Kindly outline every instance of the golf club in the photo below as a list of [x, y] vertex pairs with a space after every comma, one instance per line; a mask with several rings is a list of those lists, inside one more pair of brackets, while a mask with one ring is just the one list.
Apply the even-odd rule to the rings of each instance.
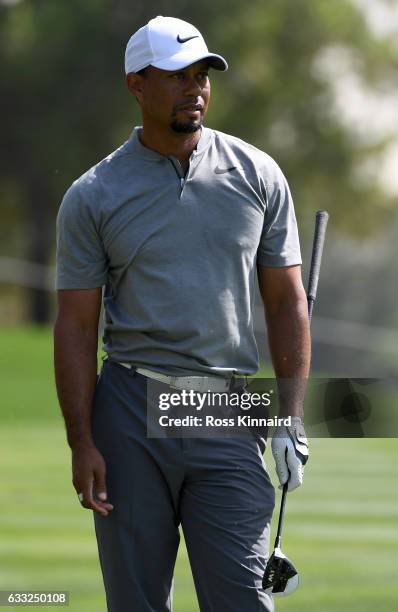
[[[281, 543], [282, 525], [288, 488], [288, 480], [283, 486], [276, 538], [275, 537], [274, 550], [267, 563], [262, 583], [262, 586], [268, 594], [275, 596], [285, 596], [290, 594], [296, 590], [299, 584], [299, 576], [294, 564], [281, 552]], [[311, 322], [313, 308], [316, 297], [323, 249], [327, 224], [330, 215], [325, 211], [318, 211], [316, 214], [313, 244], [309, 278], [307, 296], [309, 321]]]

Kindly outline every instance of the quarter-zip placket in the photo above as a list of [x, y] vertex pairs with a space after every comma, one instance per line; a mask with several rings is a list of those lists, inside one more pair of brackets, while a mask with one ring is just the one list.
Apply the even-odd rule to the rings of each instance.
[[186, 176], [184, 178], [182, 168], [180, 162], [176, 158], [172, 156], [167, 156], [174, 169], [179, 179], [180, 183], [180, 200], [183, 194], [184, 187], [191, 173], [193, 160], [196, 154], [195, 150], [190, 157], [190, 162]]
[[180, 200], [181, 198], [185, 182], [185, 178], [182, 174], [182, 169], [180, 164], [178, 160], [173, 157], [169, 156], [168, 157], [168, 158], [176, 173], [179, 179], [180, 183]]

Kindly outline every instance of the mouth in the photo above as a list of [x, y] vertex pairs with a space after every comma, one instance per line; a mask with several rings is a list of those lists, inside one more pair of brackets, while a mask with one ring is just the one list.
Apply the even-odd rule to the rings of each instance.
[[191, 105], [186, 105], [176, 108], [176, 112], [185, 114], [186, 116], [195, 117], [203, 112], [203, 106], [199, 104], [189, 104]]

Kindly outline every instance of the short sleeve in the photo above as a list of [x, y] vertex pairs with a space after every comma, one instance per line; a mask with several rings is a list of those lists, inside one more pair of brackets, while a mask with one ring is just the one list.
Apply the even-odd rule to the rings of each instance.
[[266, 207], [262, 232], [259, 246], [257, 252], [257, 261], [260, 265], [272, 267], [281, 267], [302, 264], [297, 224], [293, 202], [287, 181], [277, 164], [273, 160], [271, 174], [265, 179]]
[[107, 277], [107, 258], [102, 242], [98, 233], [89, 203], [82, 195], [80, 186], [74, 183], [64, 196], [58, 213], [56, 227], [57, 246], [56, 255], [56, 289], [84, 289], [100, 287], [106, 283]]

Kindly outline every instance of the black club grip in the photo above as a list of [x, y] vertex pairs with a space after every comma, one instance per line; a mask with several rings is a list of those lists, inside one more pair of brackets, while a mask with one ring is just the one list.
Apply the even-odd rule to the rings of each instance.
[[326, 231], [329, 215], [326, 211], [319, 211], [316, 213], [315, 228], [312, 253], [307, 294], [309, 319], [311, 320], [313, 305], [316, 298], [321, 262]]

